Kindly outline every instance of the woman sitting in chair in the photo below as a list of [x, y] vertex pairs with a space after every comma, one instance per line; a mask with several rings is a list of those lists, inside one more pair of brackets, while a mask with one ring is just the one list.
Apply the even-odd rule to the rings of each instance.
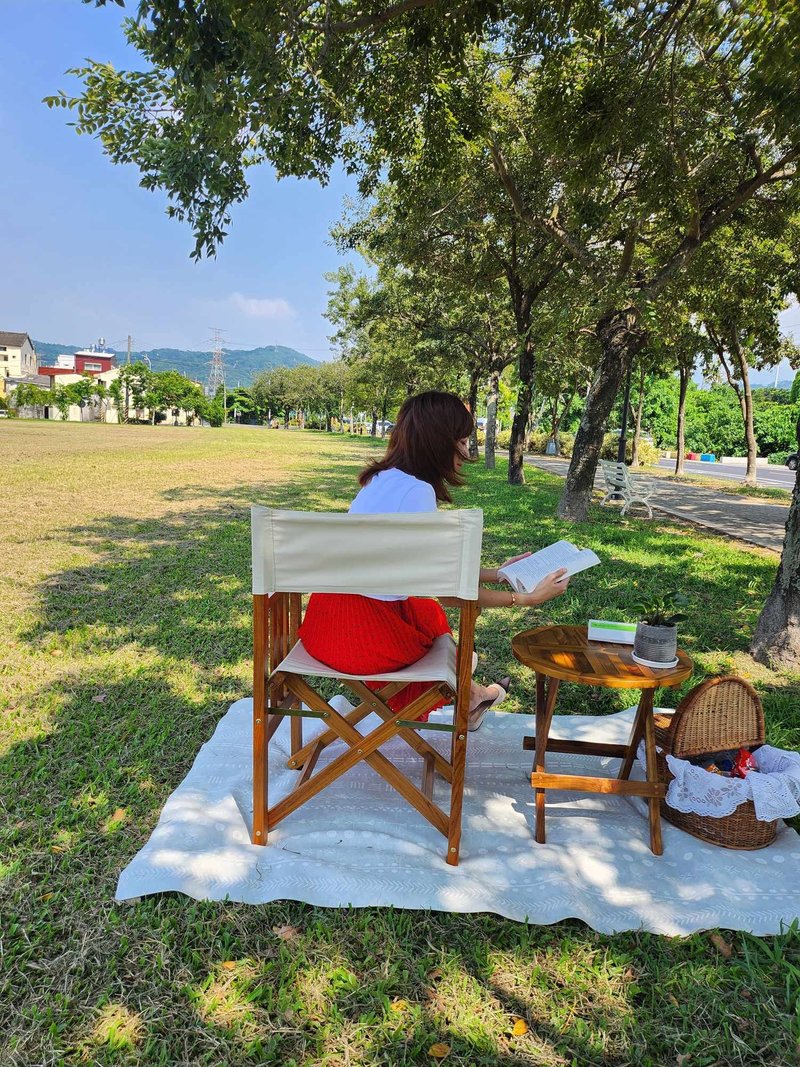
[[[361, 489], [350, 506], [350, 513], [377, 514], [436, 511], [438, 501], [451, 502], [448, 487], [465, 484], [460, 472], [467, 455], [474, 420], [461, 400], [451, 393], [429, 391], [408, 399], [400, 410], [385, 457], [370, 464], [359, 476]], [[378, 596], [315, 593], [311, 596], [299, 634], [308, 653], [337, 671], [360, 676], [405, 668], [423, 658], [438, 637], [451, 631], [444, 611], [436, 600], [422, 597]], [[529, 594], [480, 588], [478, 602], [480, 607], [536, 606], [564, 593], [568, 583], [563, 569], [546, 576]], [[478, 730], [488, 710], [506, 699], [510, 678], [485, 686], [471, 682], [469, 730]], [[412, 682], [388, 701], [393, 711], [400, 712], [427, 688], [425, 683]], [[480, 569], [481, 583], [499, 582], [497, 569]]]

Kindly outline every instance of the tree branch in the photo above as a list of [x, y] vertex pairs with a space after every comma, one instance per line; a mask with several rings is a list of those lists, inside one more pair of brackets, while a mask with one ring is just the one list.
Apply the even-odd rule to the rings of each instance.
[[[653, 279], [640, 291], [645, 299], [652, 299], [662, 291], [676, 272], [693, 257], [702, 244], [764, 185], [777, 181], [786, 166], [800, 158], [800, 146], [794, 146], [768, 169], [743, 181], [727, 196], [708, 207], [703, 214], [696, 232], [685, 234], [676, 249]], [[793, 178], [794, 170], [784, 176]]]
[[623, 280], [629, 271], [632, 265], [639, 226], [639, 219], [632, 222], [627, 232], [622, 255], [616, 274], [616, 280], [619, 281]]
[[494, 139], [489, 139], [488, 145], [494, 169], [513, 206], [515, 212], [522, 222], [531, 227], [543, 231], [560, 244], [575, 259], [581, 264], [594, 281], [600, 283], [602, 278], [588, 250], [557, 221], [557, 208], [550, 217], [546, 218], [531, 211], [525, 204], [520, 192], [509, 170], [502, 152]]
[[402, 0], [375, 14], [365, 14], [356, 18], [339, 22], [330, 23], [330, 32], [338, 34], [345, 34], [355, 30], [378, 28], [408, 12], [434, 6], [439, 0]]

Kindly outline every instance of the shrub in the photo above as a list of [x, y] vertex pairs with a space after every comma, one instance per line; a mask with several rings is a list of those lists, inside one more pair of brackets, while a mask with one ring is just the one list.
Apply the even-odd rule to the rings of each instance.
[[[639, 441], [639, 461], [642, 466], [657, 464], [660, 457], [660, 450], [649, 442]], [[606, 433], [604, 436], [600, 455], [602, 459], [616, 460], [618, 455], [619, 438], [617, 434]], [[632, 438], [628, 438], [626, 442], [626, 461], [630, 464], [632, 457]]]
[[497, 433], [495, 445], [497, 449], [506, 450], [510, 449], [511, 437], [511, 430], [504, 430]]
[[784, 465], [787, 457], [789, 453], [785, 452], [776, 452], [771, 454], [767, 457], [768, 461], [768, 464], [777, 465]]

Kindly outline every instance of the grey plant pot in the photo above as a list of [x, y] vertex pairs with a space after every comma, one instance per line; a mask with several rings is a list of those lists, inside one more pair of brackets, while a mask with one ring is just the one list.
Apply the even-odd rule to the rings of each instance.
[[660, 663], [671, 663], [677, 656], [677, 626], [655, 626], [640, 621], [637, 625], [634, 643], [634, 652], [640, 658]]

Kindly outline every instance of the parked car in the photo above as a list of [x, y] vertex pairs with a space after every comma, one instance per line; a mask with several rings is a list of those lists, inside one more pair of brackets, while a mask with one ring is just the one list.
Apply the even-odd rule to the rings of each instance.
[[785, 464], [789, 470], [793, 471], [797, 470], [798, 464], [800, 460], [800, 454], [795, 452], [788, 455], [785, 460]]

